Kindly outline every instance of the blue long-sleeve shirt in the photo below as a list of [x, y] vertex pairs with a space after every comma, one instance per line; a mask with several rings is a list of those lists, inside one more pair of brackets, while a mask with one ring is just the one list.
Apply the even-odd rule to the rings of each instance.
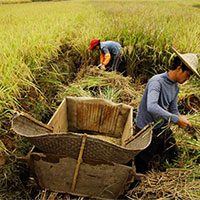
[[[141, 129], [145, 127], [148, 123], [152, 122], [156, 122], [160, 120], [160, 119], [164, 119], [167, 121], [171, 121], [175, 124], [177, 122], [179, 118], [179, 114], [177, 102], [178, 92], [179, 94], [179, 88], [178, 83], [170, 79], [167, 72], [164, 73], [160, 74], [159, 74], [152, 77], [147, 84], [142, 98], [136, 118], [136, 123], [137, 127]], [[163, 125], [163, 123], [159, 123], [155, 128], [157, 128]]]
[[113, 56], [120, 54], [120, 50], [121, 46], [120, 44], [114, 41], [104, 41], [106, 42], [101, 42], [100, 45], [101, 52], [104, 54], [109, 53]]

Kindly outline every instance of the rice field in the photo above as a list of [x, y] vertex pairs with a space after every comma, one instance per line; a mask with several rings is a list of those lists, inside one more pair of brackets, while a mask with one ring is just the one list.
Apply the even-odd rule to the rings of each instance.
[[[11, 119], [13, 110], [22, 110], [31, 114], [36, 118], [44, 121], [55, 111], [57, 104], [65, 95], [84, 96], [95, 96], [109, 99], [115, 102], [125, 102], [137, 108], [145, 85], [149, 78], [154, 74], [167, 70], [173, 56], [171, 46], [183, 53], [191, 52], [200, 54], [200, 2], [196, 0], [175, 0], [171, 1], [163, 0], [107, 1], [75, 0], [67, 1], [33, 2], [26, 0], [0, 0], [0, 107], [0, 135], [9, 135], [9, 120]], [[98, 38], [102, 41], [111, 40], [119, 42], [124, 48], [124, 56], [128, 77], [114, 74], [91, 71], [90, 67], [98, 64], [99, 54], [88, 50], [89, 44], [92, 38]], [[191, 165], [196, 165], [200, 152], [199, 142], [195, 143], [188, 135], [182, 137], [185, 133], [175, 126], [174, 129], [177, 134], [177, 140], [185, 153], [181, 159], [181, 166], [187, 170], [188, 165], [192, 174]], [[200, 100], [200, 81], [193, 77], [189, 82], [181, 86], [181, 91], [179, 95], [179, 104], [182, 109], [186, 98], [193, 95]], [[199, 111], [194, 114], [187, 113], [195, 126], [199, 127]], [[190, 195], [193, 191], [189, 190], [190, 196], [199, 198], [200, 190], [195, 188], [195, 195]], [[8, 167], [7, 178], [12, 176], [12, 170]], [[196, 149], [193, 157], [189, 156], [192, 148]], [[15, 151], [16, 146], [11, 148], [7, 147], [9, 152]], [[2, 180], [8, 183], [4, 175]]]
[[[0, 53], [1, 61], [0, 65], [1, 83], [0, 97], [3, 104], [10, 104], [15, 98], [20, 96], [22, 90], [31, 87], [38, 87], [34, 80], [37, 74], [41, 72], [44, 64], [54, 57], [59, 55], [61, 46], [65, 45], [73, 51], [73, 55], [79, 56], [81, 60], [78, 67], [94, 63], [93, 55], [88, 50], [89, 43], [92, 38], [99, 38], [103, 41], [108, 39], [120, 42], [127, 49], [126, 56], [128, 64], [128, 70], [130, 75], [134, 76], [134, 73], [138, 73], [138, 65], [144, 73], [153, 73], [167, 67], [171, 55], [170, 48], [172, 46], [176, 48], [181, 52], [194, 52], [199, 53], [200, 39], [199, 41], [200, 19], [200, 15], [197, 1], [128, 1], [122, 4], [122, 1], [108, 1], [105, 6], [105, 1], [64, 1], [60, 2], [46, 2], [22, 4], [0, 5], [0, 15], [1, 19], [0, 26], [1, 49]], [[74, 58], [65, 58], [69, 60]]]

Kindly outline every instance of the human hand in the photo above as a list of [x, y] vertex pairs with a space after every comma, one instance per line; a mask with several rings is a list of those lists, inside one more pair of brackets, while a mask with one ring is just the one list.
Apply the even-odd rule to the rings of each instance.
[[189, 127], [187, 126], [192, 127], [191, 123], [190, 123], [186, 117], [187, 116], [184, 116], [180, 115], [178, 120], [177, 123], [180, 127], [184, 128], [185, 127]]
[[105, 71], [106, 70], [105, 65], [104, 66], [101, 62], [97, 67], [102, 70]]
[[96, 67], [101, 68], [103, 64], [101, 63]]
[[105, 65], [102, 65], [101, 70], [105, 71], [106, 70]]

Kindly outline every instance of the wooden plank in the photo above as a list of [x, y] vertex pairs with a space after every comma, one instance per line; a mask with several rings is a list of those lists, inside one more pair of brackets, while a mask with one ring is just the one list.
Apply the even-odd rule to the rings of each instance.
[[48, 123], [49, 126], [53, 127], [54, 132], [66, 132], [68, 130], [68, 126], [67, 109], [67, 104], [66, 99], [63, 99], [62, 103], [60, 105]]
[[125, 146], [126, 145], [125, 140], [126, 140], [132, 136], [133, 134], [133, 126], [132, 128], [133, 124], [133, 109], [131, 108], [126, 122], [123, 133], [121, 138], [122, 146]]
[[123, 104], [122, 104], [120, 108], [119, 115], [117, 120], [116, 123], [115, 136], [117, 137], [121, 137], [124, 130], [125, 125], [127, 121], [130, 110], [131, 107], [127, 105]]
[[116, 134], [114, 134], [116, 123], [115, 125], [116, 118], [119, 116], [115, 116], [115, 114], [118, 110], [118, 107], [117, 106], [105, 105], [102, 109], [101, 121], [100, 124], [101, 124], [100, 128], [100, 132], [102, 132], [106, 134], [107, 135], [112, 136]]
[[68, 120], [69, 124], [68, 131], [87, 131], [99, 132], [106, 135], [114, 137], [121, 137], [121, 136], [123, 132], [126, 121], [131, 107], [130, 106], [126, 106], [122, 104], [116, 104], [110, 101], [103, 99], [81, 97], [67, 97], [68, 114]]
[[67, 108], [68, 124], [68, 131], [75, 131], [73, 132], [77, 131], [77, 102], [76, 98], [74, 98], [66, 97], [67, 104]]

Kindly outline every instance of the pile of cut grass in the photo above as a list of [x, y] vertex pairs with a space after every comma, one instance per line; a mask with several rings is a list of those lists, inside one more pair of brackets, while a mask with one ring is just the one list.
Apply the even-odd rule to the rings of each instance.
[[188, 168], [171, 168], [164, 172], [152, 171], [148, 173], [144, 178], [143, 176], [141, 183], [136, 187], [129, 191], [127, 195], [128, 199], [140, 200], [140, 199], [144, 200], [155, 199], [171, 199], [194, 200], [198, 200], [200, 196], [200, 176], [199, 172], [200, 168], [199, 166], [188, 166]]
[[105, 72], [101, 70], [94, 66], [89, 66], [88, 68], [78, 73], [75, 81], [68, 85], [69, 86], [64, 85], [60, 85], [58, 94], [56, 98], [60, 101], [66, 96], [80, 96], [91, 97], [102, 98], [110, 100], [116, 103], [124, 103], [132, 105], [136, 109], [140, 100], [142, 96], [142, 92], [144, 88], [144, 85], [137, 84], [133, 83], [133, 79], [130, 77], [125, 77], [121, 74], [117, 72]]

